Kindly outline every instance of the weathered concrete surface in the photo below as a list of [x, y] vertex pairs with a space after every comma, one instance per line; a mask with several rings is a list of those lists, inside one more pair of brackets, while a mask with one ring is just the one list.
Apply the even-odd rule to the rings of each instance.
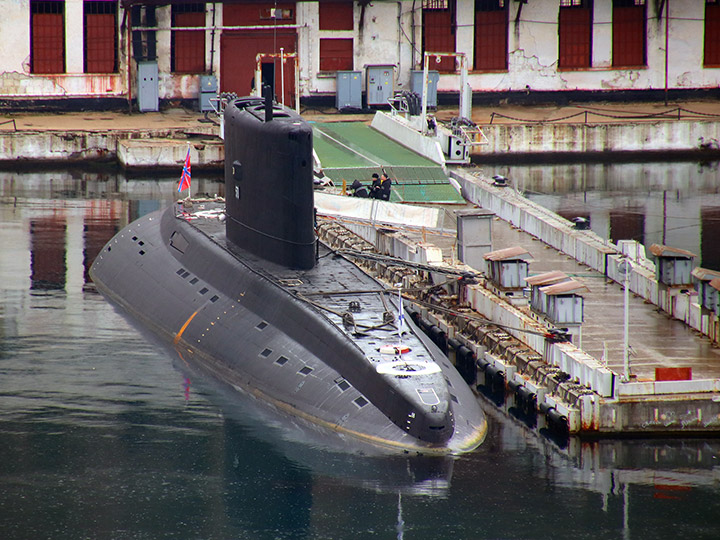
[[483, 146], [475, 153], [479, 157], [494, 154], [510, 155], [515, 154], [536, 155], [540, 154], [658, 152], [701, 152], [707, 150], [704, 145], [711, 144], [716, 151], [720, 137], [720, 122], [709, 120], [664, 120], [655, 122], [596, 124], [545, 123], [525, 125], [490, 125], [482, 128], [489, 142], [488, 146]]
[[[474, 173], [467, 171], [454, 171], [450, 174], [463, 186], [463, 194], [466, 199], [493, 212], [508, 222], [599, 273], [603, 277], [618, 283], [624, 281], [619, 272], [619, 265], [623, 255], [619, 247], [604, 240], [590, 230], [577, 231], [569, 221], [528, 200], [512, 188], [499, 188], [492, 185], [492, 181], [484, 177], [478, 168]], [[718, 324], [710, 321], [711, 316], [703, 311], [694, 292], [679, 288], [669, 289], [662, 286], [656, 281], [654, 272], [645, 260], [632, 260], [629, 288], [634, 294], [657, 306], [671, 316], [716, 341]], [[563, 270], [560, 268], [548, 268], [547, 270]], [[658, 341], [665, 337], [659, 334]]]
[[[98, 161], [118, 161], [129, 168], [176, 167], [178, 161], [168, 149], [185, 144], [180, 164], [184, 159], [188, 142], [194, 143], [195, 149], [191, 154], [192, 164], [199, 168], [221, 168], [223, 163], [222, 142], [217, 136], [220, 127], [211, 122], [206, 122], [203, 115], [178, 109], [165, 112], [137, 114], [111, 113], [75, 113], [51, 115], [15, 115], [0, 119], [0, 162], [60, 163]], [[152, 166], [152, 156], [161, 158]]]
[[190, 152], [191, 166], [195, 168], [214, 169], [221, 170], [224, 166], [224, 150], [223, 141], [218, 138], [187, 139], [173, 138], [145, 138], [141, 139], [120, 139], [117, 144], [117, 158], [122, 167], [129, 169], [155, 169], [170, 168], [177, 169], [182, 167], [189, 148]]

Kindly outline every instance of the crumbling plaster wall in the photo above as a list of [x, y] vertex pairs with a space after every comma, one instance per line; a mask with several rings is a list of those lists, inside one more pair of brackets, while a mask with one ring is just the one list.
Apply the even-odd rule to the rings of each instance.
[[[508, 40], [509, 60], [508, 71], [499, 73], [472, 73], [469, 81], [474, 90], [502, 91], [515, 90], [629, 90], [664, 89], [666, 84], [665, 53], [666, 48], [665, 13], [659, 14], [660, 0], [647, 0], [647, 66], [642, 68], [612, 69], [612, 2], [593, 2], [592, 67], [580, 70], [558, 70], [558, 30], [559, 2], [555, 0], [541, 0], [527, 3], [510, 2]], [[704, 42], [704, 3], [693, 0], [668, 0], [664, 5], [669, 7], [667, 88], [716, 88], [720, 83], [720, 69], [708, 69], [702, 67]], [[459, 11], [458, 25], [472, 25], [465, 11]], [[466, 50], [469, 45], [457, 43], [458, 50]], [[440, 89], [450, 90], [450, 86], [441, 82]]]
[[83, 0], [65, 0], [65, 60], [66, 72], [62, 74], [30, 74], [30, 0], [10, 0], [1, 2], [2, 12], [0, 19], [0, 34], [3, 38], [0, 42], [0, 97], [19, 97], [38, 98], [72, 96], [80, 97], [113, 96], [124, 94], [123, 76], [124, 58], [120, 57], [120, 71], [116, 74], [84, 74]]

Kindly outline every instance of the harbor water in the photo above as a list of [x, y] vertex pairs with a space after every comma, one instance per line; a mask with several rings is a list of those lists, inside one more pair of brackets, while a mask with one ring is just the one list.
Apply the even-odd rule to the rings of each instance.
[[[574, 539], [717, 538], [720, 534], [720, 439], [557, 441], [530, 429], [514, 417], [512, 406], [480, 398], [489, 419], [489, 433], [483, 445], [474, 452], [454, 458], [413, 456], [381, 457], [329, 450], [318, 443], [314, 433], [235, 392], [197, 375], [133, 327], [95, 291], [86, 272], [99, 250], [124, 224], [177, 198], [176, 178], [129, 180], [115, 171], [0, 172], [0, 484], [0, 539], [72, 538], [335, 539], [478, 539], [483, 538]], [[193, 178], [193, 192], [223, 195], [224, 186], [215, 178]], [[696, 235], [702, 254], [708, 237], [717, 250], [718, 225], [707, 227], [701, 216]], [[716, 179], [714, 195], [701, 187], [679, 192], [719, 208]], [[543, 192], [531, 184], [522, 184], [527, 192]], [[588, 188], [588, 198], [601, 197]]]

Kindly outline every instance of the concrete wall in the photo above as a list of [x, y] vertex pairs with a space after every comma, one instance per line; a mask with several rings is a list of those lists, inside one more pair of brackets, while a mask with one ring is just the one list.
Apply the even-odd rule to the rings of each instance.
[[[126, 65], [123, 53], [119, 54], [119, 72], [114, 74], [83, 74], [83, 0], [65, 0], [65, 50], [66, 74], [30, 74], [30, 0], [9, 0], [2, 3], [2, 14], [0, 23], [0, 97], [18, 98], [26, 97], [115, 97], [124, 95], [126, 91]], [[118, 29], [122, 19], [121, 14], [118, 18]], [[124, 47], [124, 39], [119, 46]]]
[[702, 142], [720, 138], [720, 123], [713, 121], [683, 120], [678, 121], [667, 120], [655, 122], [645, 122], [614, 124], [552, 123], [537, 123], [521, 125], [508, 125], [498, 124], [481, 127], [488, 140], [488, 144], [480, 147], [476, 152], [483, 155], [502, 154], [579, 153], [626, 152], [641, 151], [646, 152], [685, 151], [700, 151]]
[[[523, 90], [643, 90], [667, 88], [672, 89], [716, 87], [720, 81], [720, 69], [703, 69], [704, 29], [704, 2], [697, 0], [673, 0], [668, 3], [670, 17], [668, 31], [668, 65], [667, 82], [665, 75], [665, 12], [658, 18], [659, 2], [647, 1], [647, 67], [635, 69], [612, 69], [612, 2], [594, 2], [593, 17], [591, 68], [584, 70], [558, 71], [558, 28], [559, 2], [555, 0], [537, 0], [529, 3], [509, 2], [509, 64], [507, 73], [473, 74], [469, 79], [474, 90], [494, 91]], [[445, 86], [441, 77], [441, 89], [452, 89]], [[462, 20], [467, 25], [473, 21]], [[519, 9], [520, 17], [516, 24]]]
[[[594, 1], [592, 40], [592, 66], [587, 70], [558, 71], [558, 0], [535, 0], [527, 3], [508, 1], [508, 71], [488, 73], [472, 73], [469, 80], [474, 92], [484, 92], [585, 90], [640, 90], [717, 88], [720, 84], [720, 68], [703, 68], [704, 2], [697, 0], [674, 0], [664, 4], [669, 7], [668, 65], [666, 70], [665, 13], [658, 19], [658, 2], [647, 0], [647, 66], [639, 69], [612, 69], [612, 11], [610, 2]], [[310, 1], [297, 3], [298, 47], [300, 58], [300, 83], [302, 96], [335, 95], [335, 76], [319, 72], [319, 38], [324, 37], [352, 37], [354, 41], [354, 69], [364, 72], [367, 65], [390, 64], [396, 66], [395, 90], [409, 89], [411, 70], [422, 66], [422, 23], [421, 1], [402, 0], [397, 2], [385, 1], [354, 5], [354, 29], [350, 31], [319, 31], [318, 4]], [[30, 35], [29, 0], [3, 1], [3, 16], [0, 20], [0, 97], [105, 96], [125, 95], [127, 91], [127, 45], [123, 34], [120, 43], [120, 67], [118, 75], [99, 75], [82, 74], [83, 41], [82, 22], [82, 0], [66, 0], [66, 51], [67, 73], [59, 76], [33, 75], [29, 73]], [[169, 69], [170, 49], [170, 6], [160, 6], [158, 10], [158, 58], [160, 65], [160, 99], [196, 98], [198, 75], [172, 75]], [[471, 67], [474, 54], [474, 3], [468, 0], [457, 0], [456, 51], [465, 53]], [[219, 72], [220, 29], [215, 32], [214, 54], [211, 62], [212, 31], [206, 30], [206, 65]], [[458, 92], [459, 75], [442, 74], [438, 87], [439, 92]], [[222, 3], [207, 3], [207, 27], [212, 25], [212, 10], [216, 8], [215, 25], [222, 27]], [[123, 16], [122, 8], [117, 22], [120, 26]]]

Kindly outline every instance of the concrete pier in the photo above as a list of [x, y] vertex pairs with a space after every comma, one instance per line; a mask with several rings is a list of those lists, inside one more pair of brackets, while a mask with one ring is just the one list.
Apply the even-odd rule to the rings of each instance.
[[[520, 244], [532, 254], [531, 274], [559, 269], [588, 286], [590, 293], [584, 293], [586, 316], [580, 339], [571, 344], [557, 341], [550, 332], [551, 328], [527, 308], [493, 293], [481, 277], [476, 284], [458, 283], [436, 275], [434, 283], [445, 283], [439, 293], [417, 298], [412, 310], [429, 335], [439, 336], [439, 344], [467, 378], [481, 389], [511, 403], [510, 407], [531, 418], [535, 426], [588, 436], [720, 433], [720, 366], [718, 351], [707, 339], [700, 337], [680, 321], [662, 313], [641, 298], [632, 295], [630, 309], [633, 318], [631, 343], [632, 349], [630, 380], [624, 381], [622, 350], [623, 292], [618, 283], [497, 217], [493, 226], [493, 246], [497, 248]], [[340, 246], [375, 250], [414, 262], [454, 265], [454, 241], [443, 231], [413, 231], [403, 227], [402, 207], [387, 213], [385, 223], [351, 222], [342, 227], [335, 221], [320, 228], [326, 239]], [[421, 287], [412, 271], [375, 262], [371, 269], [385, 275], [389, 284], [401, 281]], [[692, 381], [655, 381], [656, 367], [691, 367]], [[519, 204], [505, 202], [507, 212], [518, 211]], [[553, 215], [545, 210], [544, 217], [549, 220]], [[546, 224], [561, 237], [562, 232]], [[422, 274], [432, 282], [432, 274]]]
[[[485, 133], [490, 144], [477, 147], [473, 159], [477, 161], [503, 161], [509, 158], [547, 159], [552, 156], [564, 156], [656, 154], [665, 158], [672, 156], [720, 158], [720, 104], [710, 101], [671, 103], [629, 103], [526, 106], [473, 107], [472, 119]], [[176, 167], [175, 141], [187, 142], [188, 138], [202, 137], [205, 144], [209, 137], [219, 137], [219, 126], [200, 113], [177, 108], [165, 111], [129, 114], [114, 112], [84, 112], [57, 114], [22, 114], [0, 115], [0, 162], [60, 163], [98, 161], [115, 161], [129, 169], [145, 169], [157, 158], [154, 166], [160, 169]], [[193, 155], [193, 167], [221, 170], [223, 152], [209, 146]], [[370, 123], [374, 115], [307, 112], [303, 115], [316, 122], [357, 121]], [[447, 120], [457, 115], [457, 107], [445, 107], [436, 112], [437, 118]], [[135, 139], [146, 139], [144, 145], [125, 142]]]

